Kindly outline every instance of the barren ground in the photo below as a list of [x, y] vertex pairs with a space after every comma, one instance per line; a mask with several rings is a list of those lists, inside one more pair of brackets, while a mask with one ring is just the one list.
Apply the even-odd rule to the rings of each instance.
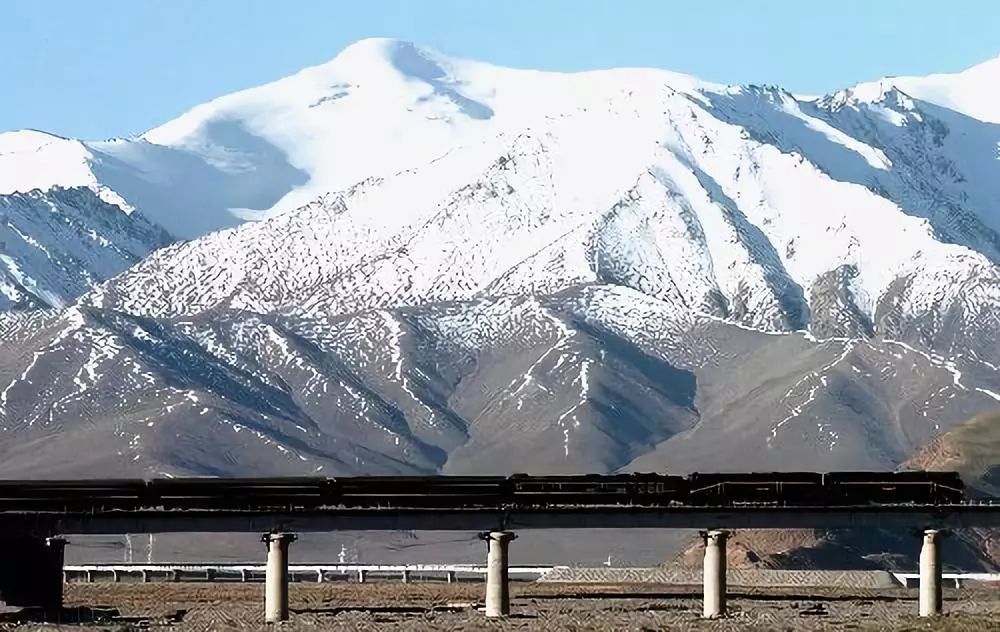
[[[296, 583], [291, 585], [292, 620], [280, 627], [285, 631], [327, 629], [366, 630], [888, 630], [924, 630], [947, 631], [1000, 630], [1000, 591], [989, 588], [967, 588], [945, 592], [945, 616], [932, 622], [916, 618], [916, 593], [912, 590], [880, 591], [876, 593], [824, 591], [734, 590], [730, 596], [730, 617], [721, 621], [701, 621], [699, 587], [640, 585], [546, 585], [516, 582], [512, 587], [512, 616], [502, 621], [487, 621], [477, 607], [482, 603], [483, 583], [448, 584], [427, 582], [407, 584], [390, 582], [364, 584], [330, 583], [319, 585]], [[96, 614], [100, 621], [85, 624], [91, 630], [250, 630], [263, 628], [263, 585], [211, 583], [89, 584], [76, 583], [67, 585], [62, 624], [43, 624], [6, 616], [0, 629], [80, 629], [69, 622], [81, 612]]]

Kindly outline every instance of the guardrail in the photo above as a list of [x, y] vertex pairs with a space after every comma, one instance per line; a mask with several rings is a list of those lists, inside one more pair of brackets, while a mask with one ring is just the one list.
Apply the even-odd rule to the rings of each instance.
[[[65, 581], [82, 580], [93, 582], [103, 578], [116, 582], [129, 577], [139, 579], [144, 582], [157, 581], [218, 581], [255, 582], [264, 580], [266, 566], [262, 564], [90, 564], [86, 565], [64, 565], [63, 572]], [[398, 579], [404, 582], [415, 580], [432, 580], [452, 582], [484, 578], [487, 572], [487, 565], [467, 564], [412, 564], [392, 565], [370, 564], [308, 564], [288, 566], [290, 581], [321, 583], [330, 580], [363, 582], [375, 579]], [[553, 572], [566, 572], [571, 568], [567, 566], [510, 566], [509, 573], [510, 579], [532, 581], [541, 579]], [[947, 573], [942, 573], [942, 579], [959, 587], [968, 582], [1000, 582], [1000, 573]], [[901, 586], [911, 588], [919, 586], [919, 572], [889, 572]], [[658, 569], [634, 569], [650, 572]], [[692, 578], [700, 573], [692, 571]]]
[[[229, 581], [248, 582], [264, 580], [266, 566], [262, 564], [93, 564], [89, 565], [63, 565], [64, 582], [80, 578], [90, 583], [104, 577], [116, 583], [127, 577], [139, 578], [142, 582], [195, 580], [200, 581]], [[289, 581], [311, 581], [320, 583], [335, 578], [342, 581], [364, 582], [373, 579], [397, 578], [404, 582], [419, 579], [443, 580], [450, 583], [466, 579], [483, 579], [487, 573], [487, 565], [465, 564], [418, 564], [396, 565], [362, 564], [288, 565]], [[514, 580], [537, 580], [560, 566], [509, 566], [509, 577]]]
[[[963, 582], [1000, 582], [1000, 573], [949, 573], [945, 572], [940, 574], [943, 581], [953, 581], [956, 588], [961, 587]], [[901, 585], [908, 588], [919, 586], [920, 578], [920, 574], [916, 572], [910, 573], [892, 572], [892, 574]]]

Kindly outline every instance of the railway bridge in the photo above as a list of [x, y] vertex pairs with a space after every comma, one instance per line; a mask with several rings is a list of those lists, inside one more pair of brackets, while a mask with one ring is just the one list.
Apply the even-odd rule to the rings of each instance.
[[921, 537], [919, 614], [929, 616], [941, 611], [941, 569], [938, 550], [940, 535], [947, 530], [974, 527], [1000, 528], [1000, 502], [966, 500], [960, 489], [935, 476], [914, 477], [874, 482], [860, 476], [844, 488], [808, 473], [800, 475], [723, 475], [706, 486], [679, 477], [644, 475], [553, 477], [359, 477], [347, 479], [189, 479], [61, 481], [0, 481], [0, 545], [6, 553], [0, 562], [0, 598], [9, 604], [58, 608], [61, 604], [64, 536], [180, 532], [260, 533], [267, 548], [265, 607], [269, 622], [288, 618], [288, 555], [298, 532], [425, 530], [478, 532], [487, 543], [486, 615], [499, 616], [509, 613], [508, 552], [518, 529], [700, 528], [704, 539], [704, 617], [723, 616], [726, 609], [726, 539], [730, 529], [851, 528], [876, 527], [915, 530]]

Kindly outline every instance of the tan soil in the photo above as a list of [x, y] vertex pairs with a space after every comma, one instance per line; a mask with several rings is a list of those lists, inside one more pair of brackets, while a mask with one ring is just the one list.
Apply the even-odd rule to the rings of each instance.
[[[292, 619], [279, 628], [284, 631], [332, 629], [357, 630], [859, 630], [922, 630], [963, 631], [1000, 629], [1000, 592], [968, 588], [945, 594], [947, 615], [933, 622], [916, 618], [915, 591], [898, 590], [848, 594], [828, 590], [792, 591], [731, 591], [729, 619], [708, 622], [699, 619], [700, 600], [698, 587], [513, 584], [512, 617], [499, 621], [487, 621], [475, 606], [482, 600], [482, 583], [447, 584], [426, 582], [405, 585], [393, 582], [360, 585], [341, 583], [291, 585]], [[120, 610], [121, 617], [101, 625], [88, 625], [89, 630], [262, 630], [262, 584], [153, 583], [149, 584], [69, 584], [66, 591], [67, 613], [75, 607], [109, 606]], [[14, 623], [0, 624], [4, 629], [71, 630], [76, 626], [26, 623], [17, 627]]]

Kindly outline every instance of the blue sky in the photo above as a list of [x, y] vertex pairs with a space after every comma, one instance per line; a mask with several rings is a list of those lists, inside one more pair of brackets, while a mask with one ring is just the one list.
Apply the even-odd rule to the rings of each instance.
[[0, 0], [0, 130], [33, 127], [64, 135], [92, 139], [140, 133], [214, 97], [282, 77], [301, 68], [326, 61], [351, 42], [369, 36], [395, 37], [431, 46], [454, 56], [478, 59], [502, 65], [568, 71], [621, 66], [651, 66], [684, 72], [717, 82], [778, 84], [798, 92], [821, 93], [881, 76], [955, 71], [1000, 55], [1000, 2], [993, 0], [837, 0], [832, 2], [773, 0], [121, 0]]

